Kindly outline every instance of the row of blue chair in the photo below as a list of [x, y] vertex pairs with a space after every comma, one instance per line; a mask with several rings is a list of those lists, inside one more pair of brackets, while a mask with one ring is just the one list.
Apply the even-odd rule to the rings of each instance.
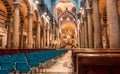
[[[36, 52], [32, 52], [24, 54], [25, 53], [18, 54], [8, 55], [4, 55], [0, 57], [0, 63], [1, 69], [0, 70], [2, 70], [4, 72], [7, 68], [8, 72], [12, 72], [16, 73], [16, 71], [19, 71], [21, 74], [21, 72], [25, 72], [26, 73], [30, 71], [31, 72], [35, 70], [36, 69], [32, 67], [39, 67], [39, 66], [43, 67], [43, 65], [41, 64], [45, 63], [50, 60], [54, 58], [67, 52], [67, 50], [50, 50], [48, 51]], [[46, 68], [47, 63], [46, 65], [44, 65]]]

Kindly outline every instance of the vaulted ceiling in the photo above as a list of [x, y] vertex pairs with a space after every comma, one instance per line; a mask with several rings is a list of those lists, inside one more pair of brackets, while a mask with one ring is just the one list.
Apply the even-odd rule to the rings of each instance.
[[[48, 9], [52, 14], [53, 12], [53, 10], [55, 6], [60, 0], [44, 0], [44, 4], [48, 7]], [[75, 6], [75, 7], [79, 9], [80, 7], [80, 1], [82, 0], [70, 0]]]

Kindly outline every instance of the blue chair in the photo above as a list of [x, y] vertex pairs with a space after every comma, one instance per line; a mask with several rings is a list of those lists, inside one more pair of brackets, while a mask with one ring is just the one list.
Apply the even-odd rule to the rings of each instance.
[[25, 54], [23, 53], [19, 53], [21, 54], [18, 54], [17, 58], [26, 58]]
[[14, 71], [15, 73], [16, 69], [12, 63], [10, 62], [3, 62], [1, 66], [1, 69], [6, 69], [10, 72]]
[[34, 58], [34, 57], [33, 53], [27, 53], [26, 56], [28, 58]]
[[28, 64], [24, 62], [17, 62], [16, 65], [16, 70], [20, 72], [20, 74], [22, 73], [26, 73], [27, 74], [27, 72], [31, 72], [31, 74], [33, 70], [36, 70], [34, 68], [30, 68]]
[[16, 54], [12, 54], [9, 58], [14, 59], [12, 60], [16, 61], [18, 55]]
[[0, 57], [0, 67], [2, 65], [3, 59], [4, 58]]
[[7, 54], [4, 55], [0, 57], [4, 59], [10, 58], [9, 57], [9, 55], [5, 55]]
[[27, 62], [26, 58], [17, 58], [16, 63], [19, 62]]
[[[39, 66], [41, 66], [37, 58], [28, 58], [28, 63], [30, 66], [31, 67], [39, 68]], [[35, 71], [36, 73], [36, 70]], [[39, 69], [39, 71], [40, 71], [40, 70]]]
[[15, 61], [14, 63], [14, 59], [10, 58], [6, 59], [3, 59], [3, 62], [11, 62], [14, 66]]
[[37, 58], [28, 58], [28, 62], [31, 67], [35, 67], [39, 66], [39, 62]]
[[0, 69], [0, 74], [9, 74], [9, 71], [6, 69]]

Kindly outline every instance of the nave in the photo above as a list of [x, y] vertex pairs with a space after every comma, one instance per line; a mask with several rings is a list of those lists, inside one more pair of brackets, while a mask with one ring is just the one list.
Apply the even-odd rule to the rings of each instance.
[[[70, 74], [68, 73], [79, 74], [119, 74], [120, 72], [120, 0], [0, 0], [0, 74], [18, 73], [19, 74], [30, 71], [29, 74], [32, 72], [33, 74], [42, 73], [42, 74], [47, 73], [47, 74], [54, 73], [58, 73], [66, 74], [64, 73]], [[22, 59], [19, 57], [17, 56], [22, 55]], [[68, 51], [70, 50], [71, 52]]]

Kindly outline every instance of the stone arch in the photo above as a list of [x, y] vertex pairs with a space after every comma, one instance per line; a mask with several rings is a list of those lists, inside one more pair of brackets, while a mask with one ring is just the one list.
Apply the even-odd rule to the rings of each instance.
[[[77, 28], [77, 26], [76, 21], [75, 23], [76, 18], [75, 14], [69, 11], [68, 11], [61, 13], [59, 17], [58, 16], [59, 26], [60, 28], [60, 25], [64, 23], [65, 22], [69, 22], [74, 23]], [[71, 21], [66, 21], [67, 19], [68, 17], [70, 20]], [[64, 21], [59, 20], [62, 18]]]
[[20, 16], [20, 23], [24, 23], [24, 17], [22, 12], [21, 9], [19, 14]]
[[37, 20], [41, 19], [39, 17], [39, 11], [38, 10], [34, 10], [34, 12], [36, 16], [36, 20]]
[[29, 11], [30, 7], [31, 9], [31, 4], [30, 4], [29, 0], [25, 0], [25, 2]]
[[65, 14], [66, 13], [70, 13], [76, 20], [76, 15], [73, 13], [69, 11], [65, 11], [61, 13], [58, 17], [58, 18]]
[[29, 13], [31, 9], [31, 5], [29, 1], [30, 0], [22, 0], [22, 4], [21, 2], [22, 8], [20, 8], [20, 16], [21, 14], [24, 15], [20, 17], [22, 18], [23, 16], [23, 19], [22, 19], [24, 23], [24, 27], [25, 27], [27, 31], [28, 23], [28, 19]]
[[12, 9], [7, 0], [1, 0], [5, 6], [7, 10], [7, 17], [9, 20], [12, 16]]
[[36, 10], [34, 10], [33, 17], [33, 35], [36, 35], [37, 31], [37, 27], [39, 18], [39, 12]]

